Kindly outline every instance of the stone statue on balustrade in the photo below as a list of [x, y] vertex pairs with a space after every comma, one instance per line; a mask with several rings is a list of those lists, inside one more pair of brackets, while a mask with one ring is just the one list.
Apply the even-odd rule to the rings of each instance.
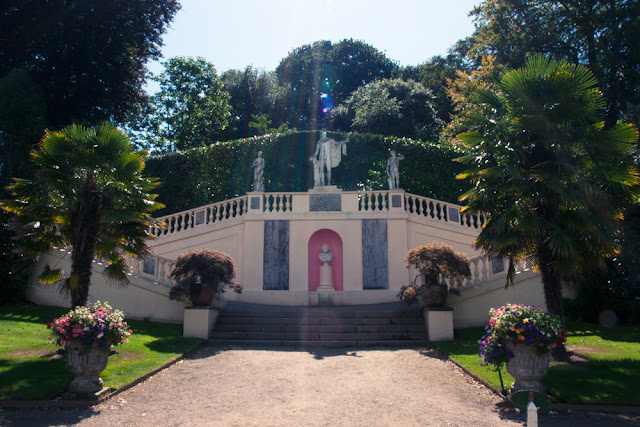
[[337, 167], [340, 163], [342, 155], [346, 155], [346, 144], [349, 140], [338, 141], [327, 137], [327, 132], [322, 132], [322, 137], [318, 140], [314, 154], [309, 160], [313, 162], [314, 170], [314, 186], [320, 186], [331, 185], [331, 169]]
[[330, 248], [328, 243], [323, 243], [321, 247], [321, 251], [319, 254], [319, 260], [324, 263], [320, 268], [320, 276], [319, 281], [318, 292], [331, 292], [335, 291], [335, 287], [332, 280], [332, 267], [328, 264], [333, 258], [333, 253], [329, 250]]
[[258, 151], [258, 157], [253, 161], [252, 168], [254, 168], [254, 177], [253, 190], [256, 192], [264, 192], [264, 186], [263, 179], [265, 162], [262, 156], [262, 151]]
[[390, 151], [391, 156], [387, 162], [386, 171], [388, 179], [389, 190], [398, 189], [400, 188], [399, 183], [399, 164], [400, 160], [404, 160], [404, 158], [401, 154], [396, 155], [395, 149]]

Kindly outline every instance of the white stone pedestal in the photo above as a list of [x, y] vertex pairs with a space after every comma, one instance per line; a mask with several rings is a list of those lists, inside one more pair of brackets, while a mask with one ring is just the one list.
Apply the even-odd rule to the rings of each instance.
[[427, 337], [429, 341], [436, 341], [451, 340], [454, 338], [453, 331], [453, 308], [447, 307], [438, 308], [430, 307], [422, 308], [427, 332]]
[[219, 311], [210, 307], [192, 307], [190, 308], [185, 308], [184, 314], [183, 333], [183, 337], [188, 338], [197, 338], [208, 339], [218, 317]]
[[329, 292], [334, 292], [335, 288], [332, 282], [332, 267], [325, 262], [320, 268], [320, 282], [318, 288], [318, 293]]
[[343, 295], [342, 291], [335, 291], [331, 292], [309, 292], [309, 305], [312, 306], [332, 306], [343, 305]]

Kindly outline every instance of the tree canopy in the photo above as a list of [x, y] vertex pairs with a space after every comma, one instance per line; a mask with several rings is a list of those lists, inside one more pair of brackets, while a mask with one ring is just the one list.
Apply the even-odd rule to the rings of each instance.
[[467, 203], [463, 213], [488, 213], [489, 217], [474, 245], [492, 256], [510, 260], [508, 279], [513, 279], [515, 261], [527, 261], [541, 272], [547, 308], [552, 312], [562, 315], [562, 281], [574, 279], [588, 268], [602, 263], [603, 257], [615, 256], [618, 246], [616, 238], [622, 213], [629, 203], [637, 202], [640, 195], [640, 179], [638, 171], [631, 160], [630, 153], [638, 139], [638, 129], [632, 125], [620, 124], [608, 130], [603, 125], [605, 101], [593, 73], [584, 67], [538, 55], [528, 60], [523, 68], [504, 73], [495, 91], [479, 89], [476, 94], [481, 110], [468, 118], [467, 124], [472, 131], [458, 136], [468, 146], [469, 154], [458, 159], [468, 166], [468, 170], [458, 176], [474, 187], [460, 198]]
[[143, 110], [140, 127], [144, 132], [142, 138], [149, 146], [163, 151], [182, 150], [194, 147], [210, 145], [220, 139], [230, 120], [230, 107], [227, 93], [223, 91], [222, 83], [213, 64], [203, 58], [175, 57], [163, 63], [165, 70], [151, 79], [159, 83], [161, 89], [151, 97], [148, 111]]
[[397, 66], [382, 53], [366, 43], [349, 39], [333, 44], [329, 41], [319, 41], [297, 48], [281, 61], [276, 70], [278, 81], [285, 91], [284, 110], [280, 111], [281, 116], [277, 124], [286, 122], [298, 129], [316, 129], [326, 126], [328, 120], [327, 113], [339, 104], [357, 88], [381, 78], [389, 78]]
[[499, 63], [514, 68], [523, 66], [528, 56], [535, 54], [549, 54], [555, 58], [585, 65], [592, 71], [600, 83], [607, 102], [605, 121], [607, 127], [612, 128], [620, 118], [638, 122], [640, 103], [640, 18], [640, 2], [620, 0], [486, 0], [474, 9], [471, 15], [475, 17], [476, 31], [473, 37], [472, 50], [478, 55], [494, 55]]
[[354, 91], [352, 95], [333, 111], [331, 115], [333, 128], [346, 131], [368, 132], [391, 136], [402, 136], [432, 141], [438, 139], [438, 133], [442, 124], [432, 104], [434, 98], [430, 91], [423, 86], [413, 80], [405, 81], [398, 79], [382, 79], [361, 87]]

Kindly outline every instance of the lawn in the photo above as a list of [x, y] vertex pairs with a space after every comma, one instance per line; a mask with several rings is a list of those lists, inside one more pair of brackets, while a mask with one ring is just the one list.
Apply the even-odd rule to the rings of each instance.
[[[595, 324], [568, 322], [567, 327], [568, 334], [567, 349], [577, 356], [575, 361], [558, 363], [551, 362], [549, 374], [542, 380], [549, 393], [561, 402], [584, 404], [623, 404], [636, 405], [640, 404], [640, 388], [636, 385], [640, 374], [640, 335], [638, 327], [630, 326], [618, 326], [614, 328], [606, 328]], [[484, 329], [480, 327], [457, 330], [455, 340], [435, 343], [436, 347], [451, 359], [496, 388], [500, 389], [500, 380], [497, 372], [488, 370], [479, 364], [478, 347], [477, 343], [484, 333]], [[502, 368], [502, 377], [506, 388], [510, 387], [514, 379]]]
[[[66, 369], [64, 358], [58, 352], [59, 348], [49, 340], [50, 333], [45, 324], [54, 318], [67, 313], [68, 309], [39, 306], [0, 306], [0, 400], [16, 399], [27, 400], [54, 399], [65, 392], [72, 378]], [[131, 320], [126, 320], [134, 331], [129, 342], [114, 348], [118, 353], [110, 357], [108, 366], [101, 376], [106, 386], [117, 389], [179, 357], [199, 344], [203, 340], [182, 338], [182, 326], [178, 325]]]

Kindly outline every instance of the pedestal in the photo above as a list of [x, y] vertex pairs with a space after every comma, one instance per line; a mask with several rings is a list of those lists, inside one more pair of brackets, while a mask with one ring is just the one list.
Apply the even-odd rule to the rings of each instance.
[[320, 282], [318, 288], [318, 293], [331, 292], [335, 291], [335, 287], [332, 281], [332, 267], [325, 262], [320, 268]]
[[434, 341], [451, 340], [454, 338], [453, 331], [453, 308], [447, 307], [424, 307], [423, 311], [428, 341]]
[[195, 338], [208, 339], [218, 317], [219, 311], [210, 307], [193, 307], [191, 308], [185, 308], [184, 314], [183, 333], [183, 337], [188, 338]]

